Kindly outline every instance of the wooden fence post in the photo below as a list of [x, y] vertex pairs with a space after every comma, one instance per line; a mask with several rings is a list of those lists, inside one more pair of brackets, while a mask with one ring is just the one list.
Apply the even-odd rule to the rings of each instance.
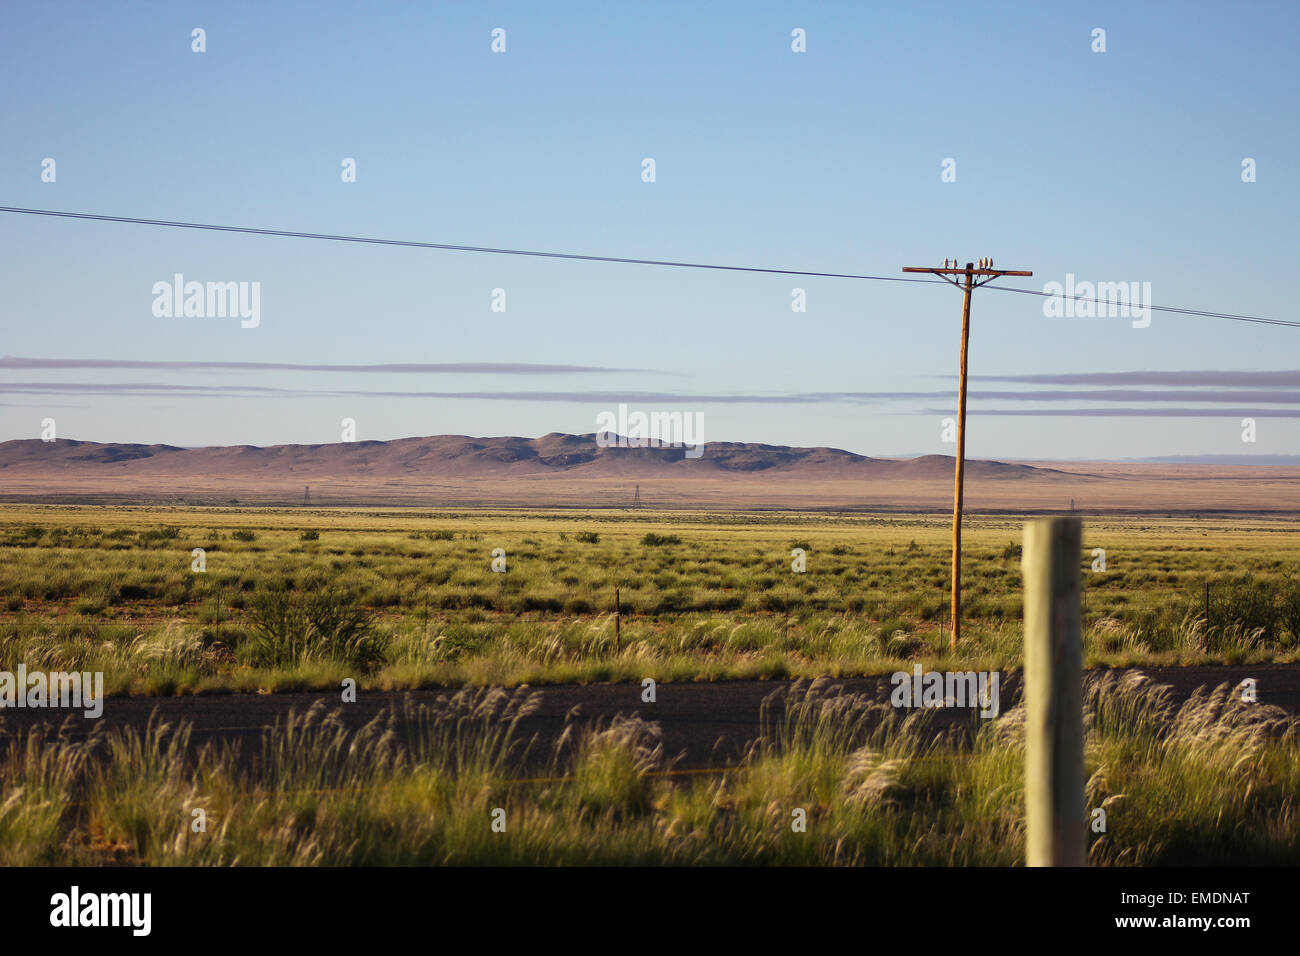
[[1082, 700], [1081, 572], [1082, 524], [1079, 518], [1046, 518], [1025, 523], [1022, 562], [1024, 582], [1024, 664], [1026, 720], [1026, 862], [1028, 866], [1082, 866], [1086, 864]]
[[615, 617], [616, 639], [616, 653], [621, 653], [621, 607], [620, 600], [619, 589], [616, 585], [615, 592]]
[[1208, 576], [1204, 584], [1204, 601], [1205, 631], [1207, 642], [1210, 629], [1210, 582]]

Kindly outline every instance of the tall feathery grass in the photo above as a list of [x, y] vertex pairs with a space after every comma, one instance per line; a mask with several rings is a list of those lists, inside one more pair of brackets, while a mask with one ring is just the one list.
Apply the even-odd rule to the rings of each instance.
[[[655, 723], [628, 716], [590, 725], [573, 720], [545, 746], [522, 732], [544, 690], [464, 689], [429, 705], [388, 711], [356, 730], [319, 706], [287, 718], [251, 745], [195, 743], [184, 724], [94, 731], [83, 741], [47, 728], [5, 739], [0, 777], [0, 864], [268, 865], [657, 864], [682, 865], [1018, 865], [1024, 858], [1024, 709], [1017, 707], [997, 718], [941, 730], [923, 710], [905, 714], [820, 678], [776, 693], [765, 703], [761, 735], [737, 765], [705, 773], [678, 771]], [[1085, 701], [1088, 827], [1097, 808], [1106, 810], [1105, 832], [1089, 830], [1090, 862], [1100, 865], [1300, 863], [1300, 743], [1296, 721], [1271, 706], [1243, 702], [1240, 688], [1221, 686], [1174, 707], [1165, 688], [1132, 674], [1089, 680]]]

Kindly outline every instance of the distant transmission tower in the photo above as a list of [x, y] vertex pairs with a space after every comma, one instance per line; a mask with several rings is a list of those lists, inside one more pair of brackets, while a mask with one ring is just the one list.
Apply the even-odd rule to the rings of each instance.
[[637, 509], [641, 508], [642, 503], [638, 484], [635, 488], [634, 498], [632, 504], [632, 508]]
[[305, 486], [303, 500], [302, 505], [305, 507], [310, 505], [310, 501], [309, 486]]

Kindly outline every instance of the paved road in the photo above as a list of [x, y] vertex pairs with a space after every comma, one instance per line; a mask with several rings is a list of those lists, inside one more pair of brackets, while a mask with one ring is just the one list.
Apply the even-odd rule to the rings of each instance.
[[[642, 702], [640, 684], [547, 685], [533, 688], [542, 694], [539, 710], [519, 723], [522, 738], [537, 737], [544, 753], [563, 730], [567, 714], [577, 709], [574, 719], [585, 722], [633, 713], [661, 725], [665, 754], [678, 758], [675, 767], [686, 769], [733, 764], [760, 733], [760, 708], [768, 696], [790, 687], [790, 681], [727, 681], [708, 683], [659, 683], [656, 703]], [[291, 711], [302, 712], [318, 701], [337, 711], [348, 726], [357, 728], [390, 706], [400, 714], [406, 697], [414, 704], [431, 703], [449, 691], [425, 691], [405, 693], [359, 693], [357, 703], [341, 704], [339, 694], [215, 695], [161, 698], [107, 697], [100, 724], [144, 726], [154, 711], [168, 721], [188, 720], [193, 726], [192, 738], [195, 743], [221, 739], [256, 745], [264, 731]], [[1300, 664], [1270, 664], [1232, 667], [1141, 668], [1153, 680], [1171, 686], [1175, 701], [1184, 700], [1194, 689], [1255, 678], [1259, 700], [1300, 715]], [[0, 733], [12, 734], [41, 723], [57, 723], [64, 715], [58, 710], [0, 709]], [[830, 680], [850, 692], [888, 701], [892, 686], [887, 676]], [[969, 710], [943, 709], [932, 712], [939, 725], [973, 726], [979, 719]], [[1003, 712], [1019, 702], [1022, 686], [1018, 672], [1001, 680], [1001, 705]], [[94, 722], [79, 717], [68, 722], [67, 732], [74, 738], [86, 735]], [[398, 718], [397, 731], [404, 736], [408, 726]]]

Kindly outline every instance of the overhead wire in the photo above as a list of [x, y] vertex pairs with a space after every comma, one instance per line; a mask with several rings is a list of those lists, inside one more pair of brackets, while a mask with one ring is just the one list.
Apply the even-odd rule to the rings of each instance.
[[[18, 207], [0, 206], [0, 212], [29, 215], [278, 237], [294, 238], [515, 256], [765, 274], [929, 284], [946, 283], [944, 279], [927, 279], [908, 277], [733, 265], [685, 261], [505, 248], [322, 233], [84, 213]], [[1123, 303], [1110, 299], [988, 284], [983, 287], [991, 290], [1115, 306], [1119, 305], [1168, 313], [1286, 327], [1300, 328], [1300, 321], [1171, 306], [1159, 306], [1137, 302]]]

